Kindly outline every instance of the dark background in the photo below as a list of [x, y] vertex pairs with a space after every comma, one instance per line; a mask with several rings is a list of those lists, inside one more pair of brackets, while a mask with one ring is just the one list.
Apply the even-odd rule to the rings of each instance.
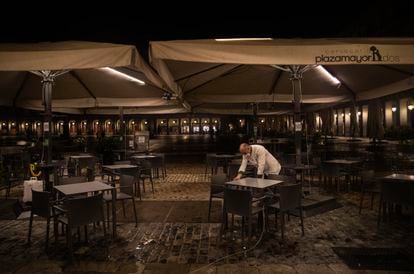
[[147, 56], [148, 41], [160, 40], [245, 37], [300, 38], [341, 37], [407, 37], [414, 36], [414, 15], [411, 1], [353, 1], [256, 1], [222, 2], [218, 3], [202, 1], [182, 2], [139, 2], [116, 4], [112, 2], [93, 2], [88, 8], [85, 2], [54, 2], [50, 5], [43, 1], [31, 8], [24, 2], [19, 2], [13, 7], [4, 7], [0, 23], [0, 42], [29, 42], [77, 40], [131, 44], [136, 45], [143, 55]]

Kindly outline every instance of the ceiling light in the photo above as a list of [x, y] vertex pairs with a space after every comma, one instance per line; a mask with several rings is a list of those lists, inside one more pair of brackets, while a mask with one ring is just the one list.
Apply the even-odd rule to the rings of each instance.
[[149, 122], [145, 121], [144, 124], [147, 124]]
[[222, 38], [218, 39], [215, 39], [215, 41], [223, 42], [234, 41], [257, 41], [274, 40], [271, 38]]
[[396, 112], [397, 111], [397, 107], [393, 107], [391, 108], [392, 112]]
[[410, 104], [406, 107], [410, 110], [412, 110], [414, 107], [412, 104]]
[[117, 75], [125, 78], [132, 81], [136, 82], [141, 85], [145, 85], [145, 82], [141, 80], [124, 73], [121, 72], [115, 69], [108, 67], [101, 68], [105, 70], [106, 70], [115, 75]]
[[361, 116], [361, 111], [358, 111], [357, 115], [360, 116]]
[[316, 67], [320, 72], [330, 79], [330, 81], [331, 81], [336, 85], [340, 85], [341, 83], [340, 81], [329, 72], [321, 65], [320, 65]]

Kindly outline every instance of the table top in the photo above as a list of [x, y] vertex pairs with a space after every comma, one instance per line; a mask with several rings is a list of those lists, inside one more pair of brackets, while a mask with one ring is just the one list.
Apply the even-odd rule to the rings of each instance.
[[238, 156], [239, 155], [233, 154], [213, 154], [214, 157], [219, 158], [234, 158]]
[[122, 169], [137, 168], [137, 166], [136, 165], [124, 164], [115, 164], [113, 165], [103, 165], [102, 168], [114, 170]]
[[330, 160], [324, 161], [324, 163], [335, 164], [339, 164], [348, 165], [357, 164], [361, 162], [362, 161], [357, 160], [353, 160], [339, 159], [332, 159], [334, 160]]
[[69, 156], [69, 158], [76, 159], [85, 159], [92, 158], [95, 156], [89, 155], [71, 155], [73, 156]]
[[383, 177], [386, 179], [392, 179], [396, 180], [407, 181], [414, 182], [414, 175], [404, 174], [393, 174]]
[[53, 162], [49, 163], [39, 163], [37, 166], [37, 167], [42, 169], [45, 168], [54, 168], [59, 166], [61, 165], [57, 162]]
[[315, 165], [308, 165], [304, 164], [300, 165], [292, 164], [285, 164], [287, 165], [282, 165], [282, 168], [297, 170], [303, 170], [314, 169], [319, 168]]
[[94, 181], [90, 182], [81, 183], [62, 185], [54, 186], [55, 189], [63, 194], [67, 196], [70, 195], [84, 194], [85, 193], [100, 191], [112, 190], [114, 188], [111, 186], [106, 184], [99, 181]]
[[237, 180], [236, 180], [224, 183], [227, 185], [242, 187], [246, 187], [259, 189], [263, 189], [271, 187], [281, 183], [283, 183], [284, 182], [279, 180], [275, 180], [256, 178], [245, 178]]
[[150, 158], [161, 157], [157, 155], [133, 155], [135, 156], [131, 156], [131, 158], [138, 159], [145, 159]]

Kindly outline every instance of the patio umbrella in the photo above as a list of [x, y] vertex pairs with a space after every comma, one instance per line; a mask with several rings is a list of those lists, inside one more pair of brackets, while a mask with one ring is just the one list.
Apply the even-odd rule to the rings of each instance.
[[18, 107], [31, 109], [44, 110], [43, 136], [45, 140], [44, 144], [47, 148], [45, 155], [47, 163], [51, 161], [51, 151], [50, 124], [52, 120], [52, 111], [69, 113], [84, 114], [86, 109], [90, 108], [127, 107], [168, 106], [170, 102], [163, 99], [165, 92], [169, 92], [164, 82], [141, 57], [134, 46], [74, 41], [65, 42], [28, 44], [0, 44], [0, 105]]
[[[170, 88], [191, 105], [193, 113], [210, 103], [228, 105], [225, 111], [230, 114], [238, 111], [236, 105], [251, 103], [264, 103], [269, 102], [290, 105], [294, 102], [296, 162], [300, 165], [301, 127], [300, 113], [306, 111], [309, 106], [315, 111], [315, 105], [325, 109], [327, 104], [334, 104], [375, 98], [414, 88], [414, 39], [410, 38], [393, 39], [389, 38], [345, 39], [293, 39], [249, 38], [240, 39], [188, 40], [150, 42], [150, 62]], [[218, 108], [209, 108], [209, 112], [214, 113]], [[265, 113], [271, 114], [271, 110], [264, 110]]]
[[368, 107], [367, 128], [367, 135], [368, 137], [373, 139], [374, 141], [383, 139], [384, 135], [383, 116], [382, 110], [381, 108], [381, 104], [379, 100], [375, 100], [375, 101], [369, 103]]

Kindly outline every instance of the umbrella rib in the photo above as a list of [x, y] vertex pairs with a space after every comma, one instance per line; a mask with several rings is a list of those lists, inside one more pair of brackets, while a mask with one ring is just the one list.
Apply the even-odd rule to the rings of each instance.
[[241, 65], [238, 65], [229, 71], [227, 71], [211, 79], [196, 86], [186, 91], [184, 91], [186, 96], [188, 94], [193, 92], [197, 89], [217, 79], [228, 75], [234, 72], [239, 68], [245, 65], [243, 64], [239, 64]]
[[95, 95], [93, 93], [80, 78], [78, 74], [76, 72], [72, 71], [70, 71], [70, 73], [81, 85], [88, 93], [88, 94], [96, 100], [97, 99]]
[[269, 95], [273, 94], [275, 91], [276, 87], [278, 83], [281, 78], [282, 75], [284, 71], [283, 70], [279, 70], [279, 72], [276, 77], [275, 80], [272, 85], [270, 90], [269, 91]]
[[325, 66], [324, 65], [325, 71], [326, 69], [329, 73], [340, 81], [342, 86], [344, 86], [345, 89], [351, 94], [353, 102], [355, 100], [356, 96], [356, 94], [341, 77], [339, 77], [328, 68]]
[[19, 87], [13, 100], [13, 107], [16, 107], [17, 100], [21, 93], [23, 89], [25, 84], [27, 81], [29, 77], [29, 73], [27, 71], [25, 75], [25, 76]]
[[387, 65], [376, 65], [393, 71], [395, 71], [406, 75], [413, 76], [414, 76], [414, 73], [404, 70], [397, 68]]
[[220, 64], [213, 66], [190, 74], [179, 78], [174, 80], [177, 82], [179, 82], [179, 81], [187, 79], [192, 77], [209, 71], [225, 65], [226, 64]]

